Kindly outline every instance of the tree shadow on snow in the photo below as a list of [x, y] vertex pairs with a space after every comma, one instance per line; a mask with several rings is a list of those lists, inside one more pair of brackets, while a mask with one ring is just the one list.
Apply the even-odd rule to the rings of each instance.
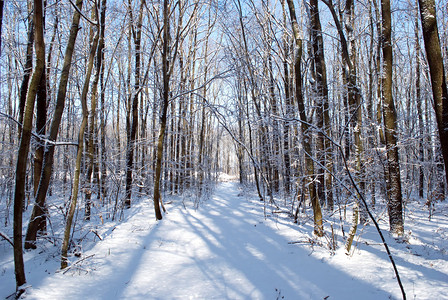
[[[169, 276], [179, 276], [179, 286], [171, 286], [172, 289], [179, 289], [183, 292], [171, 293], [179, 298], [188, 294], [180, 273], [193, 266], [200, 270], [200, 279], [192, 278], [188, 284], [189, 294], [197, 298], [211, 297], [221, 299], [272, 299], [284, 297], [284, 299], [323, 299], [328, 296], [332, 300], [343, 294], [345, 299], [371, 299], [388, 298], [389, 294], [370, 285], [310, 256], [304, 249], [291, 245], [273, 229], [265, 225], [261, 208], [237, 196], [236, 184], [227, 183], [217, 191], [218, 195], [197, 211], [183, 211], [182, 231], [192, 233], [204, 243], [200, 248], [195, 249], [196, 253], [187, 245], [184, 251], [190, 261], [178, 269]], [[176, 240], [165, 240], [166, 243], [176, 243]], [[141, 296], [150, 296], [152, 293], [140, 293]], [[161, 277], [161, 281], [170, 279]], [[154, 290], [156, 299], [158, 293]]]
[[[337, 299], [343, 295], [343, 299], [385, 299], [389, 297], [388, 293], [309, 255], [307, 251], [296, 245], [292, 245], [275, 230], [265, 224], [260, 203], [256, 201], [251, 202], [238, 196], [237, 183], [223, 183], [217, 189], [214, 197], [197, 210], [184, 209], [180, 203], [174, 206], [162, 221], [149, 228], [153, 215], [143, 215], [138, 218], [146, 218], [147, 222], [130, 218], [128, 222], [120, 224], [120, 229], [113, 233], [130, 236], [103, 240], [102, 245], [91, 250], [98, 252], [95, 258], [98, 269], [87, 276], [74, 276], [72, 284], [68, 275], [63, 275], [46, 282], [41, 292], [48, 299], [61, 294], [56, 291], [63, 280], [64, 287], [71, 290], [64, 299], [88, 298], [93, 299], [211, 299], [328, 299]], [[138, 228], [143, 224], [149, 224], [144, 228]]]

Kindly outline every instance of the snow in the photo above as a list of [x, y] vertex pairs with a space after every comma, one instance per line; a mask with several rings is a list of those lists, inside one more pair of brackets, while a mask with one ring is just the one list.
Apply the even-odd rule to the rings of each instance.
[[[327, 246], [329, 237], [319, 238], [311, 236], [313, 224], [302, 215], [300, 225], [294, 224], [287, 215], [267, 208], [264, 216], [263, 203], [253, 194], [243, 193], [238, 184], [228, 179], [217, 186], [212, 197], [203, 203], [195, 210], [192, 203], [174, 199], [166, 204], [168, 212], [161, 221], [155, 221], [151, 199], [145, 199], [133, 205], [122, 222], [107, 222], [97, 230], [102, 238], [81, 251], [81, 257], [70, 257], [72, 267], [66, 272], [59, 271], [59, 250], [50, 243], [39, 245], [38, 250], [24, 253], [28, 285], [26, 299], [328, 299], [377, 299], [402, 298], [390, 263], [378, 236], [373, 226], [360, 227], [353, 245], [355, 251], [346, 256], [339, 223], [333, 224], [339, 248], [333, 253]], [[448, 299], [448, 293], [448, 219], [444, 202], [437, 207], [431, 221], [417, 202], [413, 208], [408, 204], [405, 225], [408, 242], [398, 242], [385, 234], [397, 264], [408, 299]], [[0, 297], [4, 298], [14, 293], [15, 288], [12, 247], [5, 240], [0, 240]], [[330, 232], [330, 222], [326, 223], [326, 233]], [[383, 220], [380, 224], [386, 230], [388, 225]], [[344, 227], [348, 230], [349, 224], [345, 223]]]

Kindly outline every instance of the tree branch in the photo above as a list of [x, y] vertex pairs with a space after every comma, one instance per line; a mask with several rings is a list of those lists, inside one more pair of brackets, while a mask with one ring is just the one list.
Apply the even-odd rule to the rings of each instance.
[[94, 26], [99, 26], [98, 22], [95, 22], [90, 19], [84, 15], [80, 9], [71, 1], [73, 0], [69, 0], [69, 1], [71, 4], [75, 9], [83, 18]]
[[14, 246], [13, 241], [4, 233], [0, 230], [0, 237], [1, 237], [3, 238], [11, 244], [11, 246]]
[[[43, 136], [36, 133], [37, 132], [32, 131], [31, 133], [34, 137], [40, 141], [45, 143], [46, 144], [50, 144], [54, 146], [63, 146], [67, 145], [78, 146], [78, 143], [74, 142], [58, 142], [52, 141], [48, 139], [43, 137]], [[22, 128], [22, 124], [11, 116], [8, 115], [2, 112], [0, 112], [0, 116], [1, 116], [10, 120], [17, 124], [20, 127], [18, 128]]]

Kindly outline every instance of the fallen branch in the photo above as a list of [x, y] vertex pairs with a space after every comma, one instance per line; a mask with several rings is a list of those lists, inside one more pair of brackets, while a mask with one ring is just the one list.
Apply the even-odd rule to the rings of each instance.
[[313, 239], [309, 238], [307, 240], [303, 240], [295, 241], [288, 242], [288, 244], [309, 244], [313, 246], [316, 245], [323, 247], [323, 245], [319, 242]]
[[312, 242], [309, 241], [291, 241], [293, 242], [288, 242], [288, 244], [308, 244]]
[[[75, 268], [75, 267], [79, 269], [81, 267], [75, 266], [78, 264], [89, 258], [93, 257], [96, 254], [91, 254], [93, 255], [86, 256], [78, 260], [69, 266], [65, 269], [64, 268], [63, 274], [66, 274], [70, 269]], [[84, 271], [86, 271], [85, 269]]]
[[95, 230], [91, 230], [91, 232], [93, 232], [99, 239], [100, 240], [102, 241], [103, 240]]
[[94, 256], [95, 256], [95, 254], [91, 254], [93, 255], [86, 256], [78, 260], [71, 265], [75, 265], [85, 260]]

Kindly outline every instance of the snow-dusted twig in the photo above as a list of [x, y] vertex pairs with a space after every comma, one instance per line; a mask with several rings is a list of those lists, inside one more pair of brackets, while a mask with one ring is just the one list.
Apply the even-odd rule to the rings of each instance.
[[96, 254], [91, 254], [93, 255], [86, 256], [76, 261], [69, 266], [65, 269], [64, 268], [63, 274], [66, 274], [70, 269], [74, 268], [78, 268], [80, 267], [76, 265], [78, 264], [89, 258], [93, 257]]
[[4, 233], [0, 230], [0, 236], [10, 243], [12, 247], [13, 245], [14, 247], [13, 241]]
[[[32, 131], [31, 133], [35, 138], [44, 143], [49, 144], [56, 146], [68, 146], [66, 145], [78, 146], [78, 143], [74, 142], [58, 142], [47, 139], [43, 136], [36, 133], [37, 132]], [[11, 116], [2, 112], [0, 112], [0, 116], [4, 117], [12, 121], [17, 124], [21, 129], [22, 125], [22, 124]]]

